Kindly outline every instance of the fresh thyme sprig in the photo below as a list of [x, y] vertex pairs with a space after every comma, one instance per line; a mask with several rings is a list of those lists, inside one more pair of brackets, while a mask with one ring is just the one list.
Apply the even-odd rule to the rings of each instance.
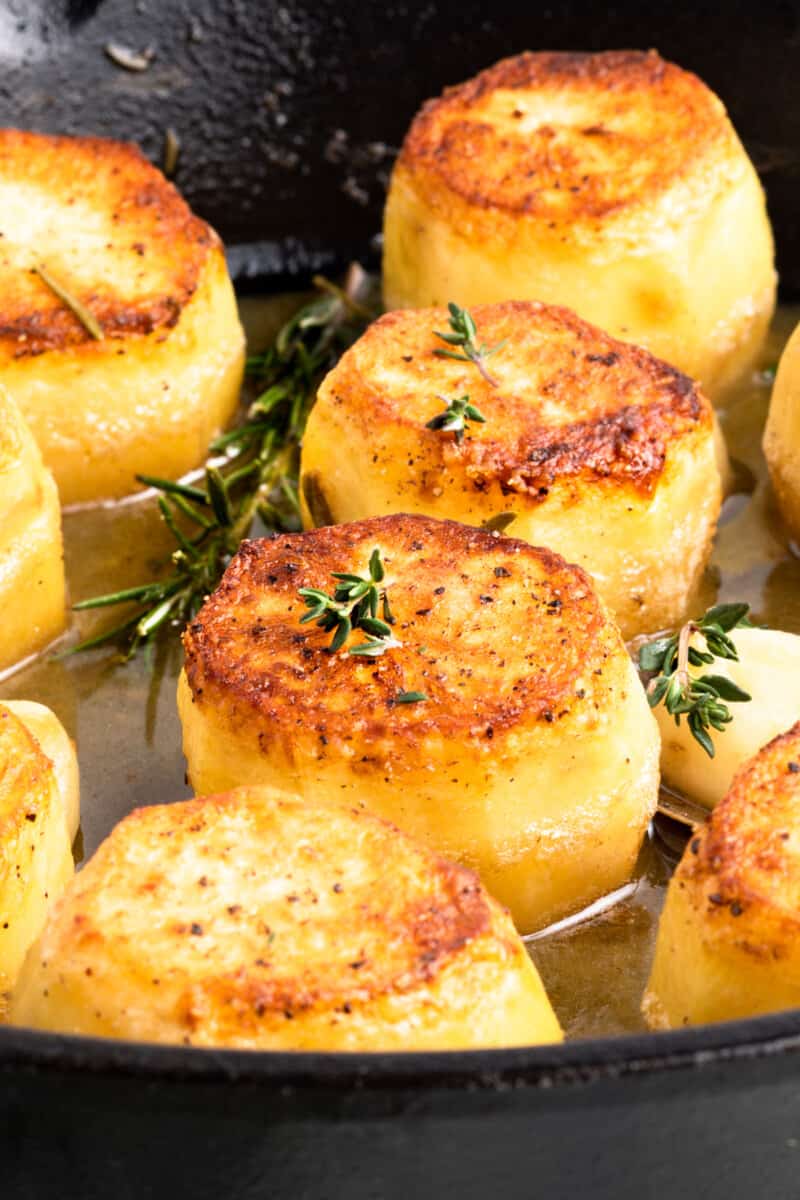
[[450, 301], [448, 308], [450, 315], [449, 321], [451, 332], [447, 333], [434, 330], [435, 335], [450, 346], [460, 347], [461, 353], [449, 349], [437, 348], [433, 351], [437, 356], [473, 362], [485, 380], [492, 386], [498, 386], [498, 382], [488, 371], [485, 366], [486, 360], [498, 352], [506, 343], [505, 339], [491, 347], [476, 343], [477, 329], [474, 319], [468, 310]]
[[[339, 581], [332, 596], [318, 588], [302, 588], [297, 591], [309, 610], [300, 620], [301, 625], [313, 621], [324, 629], [333, 633], [329, 648], [333, 653], [341, 649], [353, 631], [360, 630], [368, 635], [366, 640], [349, 646], [346, 652], [350, 655], [376, 657], [391, 648], [399, 647], [401, 643], [393, 637], [391, 627], [394, 623], [386, 591], [378, 586], [384, 580], [385, 572], [379, 549], [375, 548], [370, 557], [367, 577], [346, 573], [333, 572], [333, 578]], [[379, 604], [383, 619], [378, 618]]]
[[[689, 672], [689, 665], [697, 667], [711, 665], [716, 658], [738, 660], [738, 651], [729, 633], [735, 628], [750, 625], [747, 616], [750, 606], [742, 602], [712, 606], [699, 620], [686, 622], [676, 634], [656, 639], [642, 646], [639, 651], [639, 668], [652, 676], [647, 686], [648, 702], [653, 708], [662, 702], [679, 727], [683, 715], [694, 738], [711, 758], [716, 753], [709, 729], [721, 732], [733, 718], [726, 702], [747, 702], [752, 697], [724, 675], [709, 674], [693, 677]], [[691, 641], [695, 637], [702, 639], [702, 648]]]
[[135, 606], [123, 622], [90, 638], [67, 652], [71, 653], [112, 642], [121, 642], [129, 658], [140, 645], [149, 643], [166, 623], [186, 623], [200, 608], [258, 516], [271, 529], [296, 529], [299, 525], [297, 482], [300, 441], [320, 380], [375, 315], [363, 302], [371, 294], [372, 282], [358, 266], [351, 267], [343, 290], [323, 280], [315, 280], [321, 294], [300, 309], [282, 328], [268, 351], [247, 360], [247, 373], [262, 387], [240, 425], [215, 439], [209, 453], [226, 456], [223, 461], [207, 465], [202, 484], [188, 484], [146, 475], [137, 476], [140, 482], [157, 490], [160, 513], [176, 544], [169, 574], [126, 589], [82, 601], [74, 606], [79, 611], [125, 604]]
[[453, 431], [456, 443], [460, 444], [463, 440], [466, 428], [470, 421], [485, 423], [486, 419], [477, 407], [470, 403], [470, 395], [465, 395], [459, 398], [450, 400], [443, 396], [437, 397], [446, 404], [445, 411], [438, 414], [426, 423], [426, 428], [433, 430]]

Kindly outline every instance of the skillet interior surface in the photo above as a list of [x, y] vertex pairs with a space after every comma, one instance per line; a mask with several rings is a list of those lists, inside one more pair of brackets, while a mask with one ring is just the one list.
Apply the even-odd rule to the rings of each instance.
[[[533, 1181], [563, 1194], [592, 1178], [594, 1195], [639, 1196], [646, 1177], [658, 1192], [658, 1164], [674, 1158], [678, 1138], [695, 1193], [737, 1195], [755, 1187], [779, 1193], [793, 1173], [798, 1131], [791, 1100], [800, 1036], [800, 1015], [794, 1013], [677, 1033], [578, 1040], [554, 1049], [421, 1056], [255, 1055], [97, 1042], [0, 1029], [1, 1106], [7, 1131], [3, 1153], [9, 1196], [48, 1196], [61, 1169], [62, 1195], [167, 1195], [177, 1179], [200, 1195], [218, 1194], [226, 1170], [232, 1195], [261, 1195], [261, 1182], [280, 1180], [281, 1194], [401, 1195], [414, 1185], [425, 1194], [486, 1194], [489, 1186], [526, 1196]], [[722, 95], [767, 185], [785, 296], [800, 292], [800, 231], [794, 214], [800, 142], [799, 4], [729, 5], [686, 5], [658, 11], [621, 3], [599, 20], [595, 6], [575, 2], [530, 12], [504, 0], [486, 12], [480, 3], [381, 6], [352, 3], [144, 3], [25, 0], [0, 15], [0, 122], [41, 129], [107, 134], [135, 139], [159, 162], [166, 127], [176, 128], [182, 145], [176, 182], [228, 242], [240, 283], [278, 287], [319, 267], [330, 270], [353, 256], [375, 261], [384, 180], [403, 130], [420, 100], [504, 54], [526, 47], [581, 48], [651, 45], [698, 72]], [[110, 40], [136, 48], [155, 44], [154, 65], [140, 76], [121, 72], [102, 51]], [[126, 1152], [137, 1143], [141, 1155], [150, 1141], [160, 1171], [158, 1191], [146, 1191]], [[618, 1174], [621, 1148], [637, 1138], [648, 1143], [625, 1178]], [[752, 1172], [743, 1159], [744, 1133], [772, 1150]], [[196, 1146], [192, 1169], [166, 1142], [185, 1137]], [[85, 1160], [93, 1143], [104, 1146], [102, 1164]], [[142, 696], [142, 721], [159, 719]], [[581, 1153], [569, 1153], [570, 1127]], [[151, 797], [133, 794], [124, 808]], [[479, 1147], [488, 1137], [492, 1162]]]

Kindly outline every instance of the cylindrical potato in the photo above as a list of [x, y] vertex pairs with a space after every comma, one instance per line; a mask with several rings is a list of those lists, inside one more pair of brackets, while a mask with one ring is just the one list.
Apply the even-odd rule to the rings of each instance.
[[716, 659], [713, 665], [689, 669], [694, 676], [710, 673], [727, 677], [751, 697], [750, 701], [729, 703], [732, 720], [722, 731], [712, 731], [715, 753], [712, 760], [693, 737], [684, 716], [678, 726], [662, 704], [654, 709], [661, 732], [661, 771], [665, 784], [710, 809], [726, 794], [738, 769], [771, 739], [789, 727], [800, 715], [800, 636], [782, 631], [753, 628], [737, 628], [730, 634], [738, 653], [738, 660]]
[[467, 869], [448, 863], [379, 819], [318, 798], [300, 797], [261, 788], [136, 810], [113, 830], [52, 912], [40, 941], [31, 949], [12, 998], [11, 1021], [44, 1029], [130, 1039], [247, 1049], [408, 1050], [493, 1047], [559, 1041], [562, 1033], [537, 973], [508, 916]]
[[0, 704], [0, 1013], [5, 993], [11, 988], [28, 949], [43, 927], [49, 905], [54, 902], [66, 886], [74, 870], [67, 824], [65, 797], [61, 789], [62, 780], [30, 729], [7, 706]]
[[[372, 810], [447, 855], [477, 870], [489, 891], [509, 907], [522, 932], [544, 926], [609, 892], [629, 878], [657, 797], [658, 734], [636, 673], [619, 634], [583, 571], [547, 550], [452, 523], [407, 514], [244, 543], [218, 588], [184, 634], [186, 670], [179, 684], [178, 699], [190, 780], [199, 794], [242, 784], [267, 783], [311, 796], [321, 793]], [[332, 589], [334, 571], [363, 575], [375, 548], [385, 564], [385, 590], [399, 643], [373, 659], [348, 653], [365, 635], [355, 630], [339, 653], [330, 651], [331, 634], [300, 619], [307, 612], [298, 588]]]
[[[441, 355], [450, 348], [436, 334], [449, 329], [446, 309], [403, 310], [387, 314], [373, 324], [323, 381], [303, 439], [301, 489], [305, 524], [329, 524], [398, 512], [418, 512], [480, 526], [507, 512], [509, 534], [552, 549], [588, 570], [626, 638], [679, 624], [689, 609], [709, 553], [723, 494], [719, 463], [712, 406], [688, 378], [640, 348], [615, 340], [564, 309], [533, 302], [512, 302], [474, 307], [475, 343], [496, 349], [482, 365]], [[466, 396], [485, 420], [471, 420], [465, 432], [428, 428], [451, 400]]]
[[42, 456], [14, 401], [0, 384], [0, 612], [0, 671], [10, 667], [47, 645], [63, 630], [65, 622], [65, 583], [59, 498], [52, 476], [42, 463]]
[[781, 513], [792, 537], [800, 545], [800, 324], [794, 331], [781, 357], [772, 392], [763, 443], [773, 487]]
[[62, 804], [69, 843], [72, 844], [78, 832], [80, 821], [80, 787], [78, 762], [75, 746], [58, 717], [51, 709], [41, 703], [24, 700], [2, 700], [0, 705], [11, 712], [26, 728], [36, 741], [43, 753], [52, 765]]
[[[192, 213], [171, 184], [131, 145], [92, 138], [62, 137], [0, 129], [0, 378], [20, 407], [57, 482], [63, 505], [121, 496], [137, 489], [136, 472], [176, 478], [204, 460], [209, 442], [236, 410], [243, 368], [244, 341], [221, 243], [215, 233]], [[48, 282], [48, 278], [77, 301], [98, 321], [103, 337], [97, 341]]]
[[800, 722], [765, 746], [737, 774], [729, 792], [690, 842], [670, 885], [660, 921], [654, 963], [643, 1005], [648, 1020], [657, 1029], [746, 1017], [800, 1006], [800, 726]]
[[719, 100], [696, 76], [662, 60], [656, 52], [616, 51], [605, 53], [526, 53], [500, 62], [424, 105], [409, 130], [392, 175], [384, 222], [384, 293], [387, 308], [440, 305], [451, 299], [466, 306], [509, 299], [534, 299], [565, 305], [617, 336], [642, 345], [700, 381], [713, 397], [753, 364], [760, 348], [776, 301], [772, 238], [760, 181]]

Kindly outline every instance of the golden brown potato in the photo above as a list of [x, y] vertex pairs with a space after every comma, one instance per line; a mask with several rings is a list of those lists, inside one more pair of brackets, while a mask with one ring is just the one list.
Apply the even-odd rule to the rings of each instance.
[[[63, 504], [120, 496], [136, 489], [136, 471], [175, 478], [204, 460], [209, 441], [236, 409], [243, 367], [243, 336], [221, 245], [213, 231], [193, 214], [170, 183], [131, 145], [91, 138], [67, 138], [0, 129], [0, 380], [19, 404], [56, 479]], [[104, 335], [98, 341], [35, 271], [39, 266], [94, 315]]]
[[11, 1021], [53, 1030], [154, 1041], [243, 1048], [352, 1050], [439, 1049], [500, 1046], [561, 1040], [560, 1028], [537, 974], [507, 914], [484, 891], [474, 873], [444, 861], [379, 819], [326, 801], [256, 787], [172, 805], [138, 809], [118, 825], [55, 908], [39, 943], [32, 948], [12, 998]]
[[[692, 603], [693, 593], [709, 554], [721, 502], [721, 477], [716, 459], [713, 411], [692, 381], [641, 349], [616, 341], [566, 310], [534, 302], [511, 302], [472, 309], [479, 343], [502, 346], [485, 364], [492, 381], [485, 380], [474, 364], [436, 355], [445, 346], [434, 331], [448, 329], [448, 313], [441, 309], [397, 311], [378, 319], [324, 380], [304, 437], [301, 472], [305, 524], [327, 524], [398, 512], [421, 512], [479, 526], [503, 511], [515, 514], [508, 532], [536, 545], [545, 545], [588, 570], [626, 637], [678, 624]], [[471, 422], [465, 436], [426, 427], [450, 400], [467, 394], [486, 422]]]
[[800, 325], [792, 335], [781, 357], [771, 397], [763, 444], [764, 451], [769, 467], [771, 480], [780, 510], [792, 537], [800, 544], [800, 445]]
[[712, 667], [689, 668], [694, 677], [709, 672], [729, 678], [752, 697], [751, 702], [729, 704], [732, 720], [721, 732], [713, 731], [715, 754], [711, 760], [694, 738], [684, 718], [678, 728], [662, 704], [654, 710], [661, 732], [661, 771], [665, 784], [710, 809], [726, 794], [738, 769], [772, 738], [790, 726], [800, 713], [800, 636], [783, 631], [754, 628], [737, 628], [731, 634], [739, 656], [738, 660], [716, 659]]
[[0, 607], [3, 617], [0, 627], [0, 671], [12, 666], [51, 642], [65, 627], [65, 585], [59, 500], [53, 478], [43, 465], [40, 452], [16, 405], [0, 385]]
[[77, 835], [80, 822], [80, 790], [78, 762], [75, 747], [59, 719], [51, 709], [37, 702], [22, 700], [0, 700], [0, 706], [8, 710], [24, 725], [52, 766], [60, 796], [70, 846]]
[[[179, 685], [179, 706], [191, 783], [199, 794], [260, 781], [311, 796], [321, 793], [371, 810], [478, 872], [489, 891], [510, 908], [521, 931], [537, 929], [617, 887], [630, 875], [657, 796], [658, 735], [639, 680], [620, 637], [584, 572], [547, 550], [449, 522], [406, 514], [244, 543], [216, 591], [184, 634], [186, 671]], [[330, 633], [299, 620], [306, 611], [297, 589], [310, 586], [331, 591], [333, 571], [363, 574], [375, 547], [386, 565], [385, 586], [401, 645], [370, 659], [329, 651]], [[428, 699], [404, 704], [406, 692], [422, 692]]]
[[713, 397], [755, 361], [776, 301], [772, 238], [760, 183], [720, 101], [696, 76], [662, 60], [656, 52], [616, 51], [596, 54], [526, 53], [503, 61], [424, 105], [410, 128], [392, 176], [385, 215], [384, 292], [387, 308], [440, 305], [452, 299], [466, 306], [509, 299], [534, 299], [566, 305], [613, 334], [644, 346], [699, 380]]
[[690, 843], [671, 882], [659, 927], [655, 959], [643, 1006], [650, 1024], [659, 1028], [745, 1017], [800, 1006], [800, 722], [770, 742], [737, 773], [730, 791]]
[[48, 907], [62, 892], [74, 872], [70, 838], [68, 834], [64, 794], [61, 787], [63, 781], [27, 726], [6, 705], [0, 705], [0, 1002], [13, 983], [27, 951], [43, 927]]

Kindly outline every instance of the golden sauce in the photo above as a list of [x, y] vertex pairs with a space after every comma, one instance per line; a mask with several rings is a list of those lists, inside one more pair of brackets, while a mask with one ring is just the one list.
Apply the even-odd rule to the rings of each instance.
[[[64, 658], [41, 657], [0, 682], [2, 697], [35, 699], [53, 708], [77, 743], [81, 768], [82, 852], [89, 856], [117, 821], [134, 807], [188, 796], [174, 691], [182, 655], [175, 637], [123, 664], [111, 647]], [[528, 945], [568, 1036], [594, 1036], [643, 1029], [639, 1003], [647, 975], [663, 893], [681, 843], [673, 828], [659, 825], [643, 850], [636, 879], [626, 896], [604, 911], [536, 938]], [[735, 490], [726, 502], [701, 603], [724, 599], [749, 601], [757, 622], [800, 633], [800, 558], [793, 555], [770, 501], [766, 468], [760, 446], [771, 386], [769, 375], [761, 371], [733, 394], [720, 415], [735, 470]], [[72, 601], [143, 582], [173, 549], [151, 496], [104, 507], [67, 513], [64, 520], [66, 566]], [[293, 297], [242, 301], [241, 309], [251, 348], [265, 344], [297, 301]], [[800, 308], [783, 307], [777, 314], [762, 364], [765, 369], [776, 364], [785, 341], [800, 318]], [[76, 614], [69, 640], [76, 641], [120, 620], [118, 612]]]

